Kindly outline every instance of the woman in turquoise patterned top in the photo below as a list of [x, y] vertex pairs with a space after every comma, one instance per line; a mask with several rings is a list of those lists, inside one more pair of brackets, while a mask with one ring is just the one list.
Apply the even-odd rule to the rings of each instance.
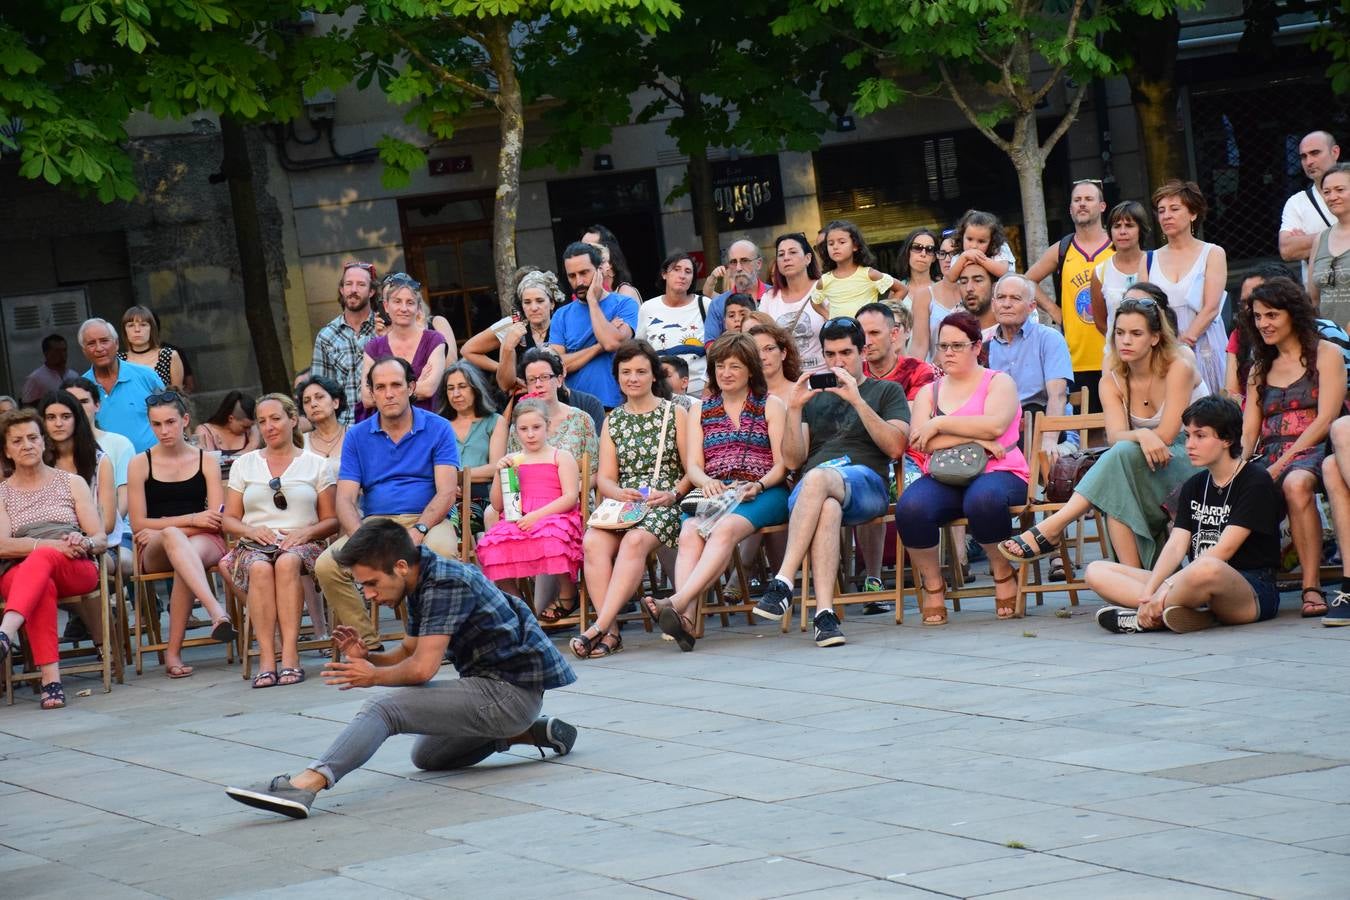
[[627, 341], [614, 353], [613, 370], [626, 402], [611, 411], [602, 430], [597, 488], [600, 498], [647, 503], [647, 513], [639, 524], [620, 532], [589, 527], [584, 538], [584, 574], [589, 594], [598, 609], [596, 622], [569, 644], [578, 658], [599, 658], [622, 650], [616, 616], [640, 586], [648, 555], [662, 545], [675, 548], [680, 528], [679, 500], [689, 489], [683, 458], [686, 436], [686, 412], [670, 398], [655, 351], [645, 341]]

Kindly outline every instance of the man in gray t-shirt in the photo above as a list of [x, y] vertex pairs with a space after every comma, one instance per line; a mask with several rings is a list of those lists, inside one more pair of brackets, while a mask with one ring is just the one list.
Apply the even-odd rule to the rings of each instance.
[[832, 607], [840, 549], [840, 529], [884, 516], [890, 501], [889, 462], [902, 456], [907, 445], [909, 409], [902, 387], [894, 383], [865, 377], [862, 364], [863, 330], [855, 318], [837, 318], [827, 321], [819, 334], [825, 359], [838, 384], [820, 389], [811, 388], [808, 374], [799, 379], [789, 400], [783, 443], [784, 460], [790, 469], [801, 467], [804, 474], [790, 496], [788, 541], [782, 565], [753, 612], [762, 618], [778, 621], [791, 610], [795, 575], [807, 553], [811, 553], [816, 606], [815, 637], [818, 647], [835, 646], [846, 642]]

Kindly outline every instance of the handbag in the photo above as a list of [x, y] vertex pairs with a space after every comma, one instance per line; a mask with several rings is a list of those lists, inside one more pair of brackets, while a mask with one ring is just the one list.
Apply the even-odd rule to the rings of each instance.
[[[587, 522], [588, 527], [616, 531], [625, 530], [639, 524], [644, 518], [648, 510], [647, 502], [625, 501], [606, 497], [592, 513]], [[650, 482], [655, 483], [660, 472], [664, 454], [667, 429], [673, 405], [672, 401], [664, 401], [665, 405], [660, 433], [657, 458]]]
[[1052, 503], [1065, 503], [1069, 501], [1077, 486], [1107, 448], [1092, 448], [1085, 450], [1059, 456], [1050, 467], [1045, 486], [1045, 500]]
[[933, 452], [929, 460], [929, 473], [936, 481], [950, 486], [961, 487], [967, 486], [983, 473], [988, 462], [989, 455], [981, 444], [971, 441]]

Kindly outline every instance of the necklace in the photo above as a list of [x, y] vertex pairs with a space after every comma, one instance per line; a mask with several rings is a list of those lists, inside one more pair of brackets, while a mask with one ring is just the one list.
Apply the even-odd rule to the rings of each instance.
[[[1245, 465], [1246, 460], [1242, 460], [1238, 465], [1224, 487], [1224, 491], [1219, 508], [1223, 508], [1227, 506], [1229, 496], [1237, 476]], [[1209, 493], [1212, 482], [1212, 473], [1207, 473], [1207, 478], [1203, 501], [1205, 506], [1209, 506]]]
[[330, 454], [338, 442], [342, 440], [345, 435], [348, 426], [342, 425], [338, 431], [337, 435], [331, 440], [325, 440], [321, 438], [317, 429], [311, 433], [310, 443], [312, 448], [323, 440], [323, 444], [322, 455], [326, 457]]
[[1152, 406], [1150, 397], [1151, 391], [1155, 376], [1150, 372], [1149, 380], [1142, 399], [1142, 403], [1144, 407], [1149, 408]]

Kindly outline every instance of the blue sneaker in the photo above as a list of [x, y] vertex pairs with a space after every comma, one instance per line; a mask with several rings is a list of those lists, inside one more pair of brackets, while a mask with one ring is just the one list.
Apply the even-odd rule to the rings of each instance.
[[1324, 626], [1333, 627], [1350, 625], [1350, 593], [1343, 591], [1337, 591], [1328, 602], [1328, 610], [1321, 620]]
[[845, 637], [839, 626], [838, 616], [831, 610], [823, 610], [814, 616], [814, 633], [816, 646], [827, 647], [842, 645], [846, 643]]
[[753, 610], [755, 616], [772, 621], [781, 622], [784, 616], [791, 612], [793, 601], [793, 590], [792, 586], [775, 577], [770, 580], [765, 592]]

